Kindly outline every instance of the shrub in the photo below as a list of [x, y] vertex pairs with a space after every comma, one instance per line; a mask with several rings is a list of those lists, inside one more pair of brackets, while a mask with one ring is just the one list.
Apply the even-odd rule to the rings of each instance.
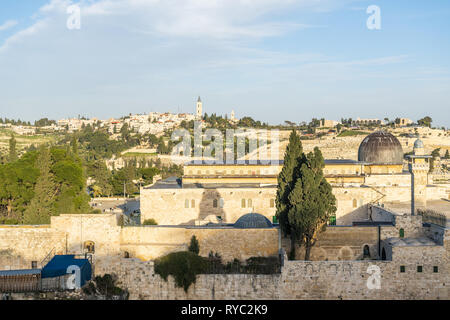
[[189, 251], [185, 251], [181, 252], [177, 252], [171, 253], [159, 259], [155, 260], [155, 273], [159, 274], [166, 282], [169, 275], [174, 276], [176, 287], [182, 287], [187, 292], [191, 284], [195, 283], [197, 275], [200, 274], [205, 273], [207, 266], [206, 260], [196, 254]]
[[17, 225], [19, 224], [19, 220], [14, 218], [10, 218], [4, 217], [5, 218], [0, 218], [0, 225]]
[[354, 136], [361, 135], [366, 135], [370, 133], [366, 132], [360, 131], [344, 130], [337, 136], [340, 137]]
[[193, 253], [198, 255], [200, 250], [199, 247], [199, 243], [194, 234], [191, 238], [190, 243], [188, 250]]
[[155, 219], [151, 218], [153, 219], [146, 219], [143, 223], [143, 225], [158, 225], [158, 224]]
[[[110, 297], [114, 295], [122, 295], [124, 292], [124, 290], [116, 286], [116, 278], [109, 274], [105, 274], [104, 276], [98, 276], [94, 278], [96, 285], [97, 291], [102, 295], [106, 295], [104, 296]], [[92, 287], [89, 288], [92, 290]]]

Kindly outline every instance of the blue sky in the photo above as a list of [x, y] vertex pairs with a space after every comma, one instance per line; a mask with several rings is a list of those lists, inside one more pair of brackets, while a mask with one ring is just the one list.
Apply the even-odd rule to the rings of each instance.
[[[102, 118], [154, 111], [194, 112], [197, 95], [202, 95], [205, 112], [224, 114], [234, 109], [238, 118], [246, 115], [272, 123], [309, 121], [313, 117], [339, 120], [343, 117], [371, 117], [381, 118], [408, 117], [415, 120], [427, 115], [432, 116], [435, 125], [450, 127], [450, 2], [443, 0], [426, 1], [302, 0], [100, 0], [96, 1], [40, 0], [1, 0], [0, 8], [0, 117], [34, 120], [43, 117], [55, 119], [80, 115]], [[81, 8], [81, 30], [67, 30], [67, 5], [78, 3]], [[378, 5], [381, 10], [381, 30], [369, 30], [366, 26], [368, 5]]]

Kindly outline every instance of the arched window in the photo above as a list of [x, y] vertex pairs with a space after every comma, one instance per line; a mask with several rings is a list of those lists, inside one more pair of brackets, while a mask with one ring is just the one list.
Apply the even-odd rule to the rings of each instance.
[[218, 201], [219, 200], [215, 199], [213, 201], [213, 207], [216, 208], [218, 207]]
[[357, 208], [357, 200], [355, 199], [353, 199], [353, 208]]
[[219, 206], [220, 208], [224, 208], [224, 200], [225, 199], [221, 198], [219, 200]]
[[404, 238], [404, 230], [402, 227], [399, 231], [399, 236], [400, 238]]
[[195, 201], [193, 198], [191, 201], [191, 208], [195, 208]]
[[185, 201], [185, 208], [189, 208], [189, 201], [187, 198]]
[[363, 258], [370, 258], [370, 249], [368, 245], [365, 245], [363, 249]]
[[92, 241], [86, 241], [84, 244], [84, 248], [87, 253], [89, 253], [94, 254], [95, 252], [95, 243]]
[[246, 201], [247, 200], [243, 199], [241, 201], [241, 208], [245, 208], [246, 206]]
[[129, 258], [130, 258], [129, 252], [125, 251], [124, 254], [124, 258], [128, 259]]
[[247, 205], [250, 209], [253, 205], [252, 204], [252, 199], [248, 199], [247, 204]]

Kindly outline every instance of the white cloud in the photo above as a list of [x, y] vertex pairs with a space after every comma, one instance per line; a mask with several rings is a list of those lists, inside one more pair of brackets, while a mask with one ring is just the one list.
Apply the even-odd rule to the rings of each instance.
[[17, 25], [18, 23], [18, 21], [14, 20], [9, 20], [7, 21], [2, 24], [0, 24], [0, 31], [3, 31], [11, 28]]

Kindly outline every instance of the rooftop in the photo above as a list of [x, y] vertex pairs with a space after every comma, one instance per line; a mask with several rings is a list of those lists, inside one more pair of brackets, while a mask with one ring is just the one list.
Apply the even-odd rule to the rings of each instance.
[[388, 243], [394, 247], [409, 246], [407, 247], [428, 246], [436, 246], [437, 244], [429, 238], [422, 237], [420, 238], [389, 238], [385, 240]]

